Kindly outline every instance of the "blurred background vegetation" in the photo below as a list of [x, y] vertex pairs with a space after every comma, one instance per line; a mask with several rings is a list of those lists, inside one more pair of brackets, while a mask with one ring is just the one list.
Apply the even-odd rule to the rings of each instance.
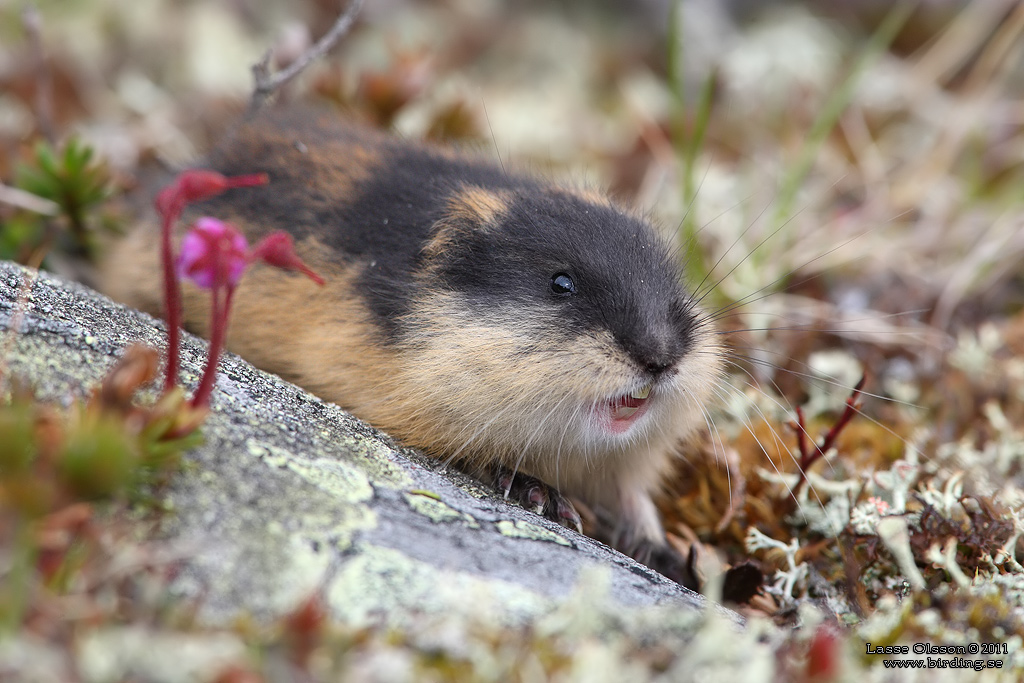
[[[792, 520], [787, 488], [762, 470], [793, 471], [792, 405], [804, 403], [812, 436], [831, 424], [860, 374], [868, 374], [863, 418], [846, 428], [830, 466], [832, 478], [857, 480], [920, 455], [924, 464], [913, 486], [942, 488], [958, 470], [1004, 541], [1014, 528], [1005, 509], [1023, 504], [1024, 418], [1024, 5], [1014, 0], [969, 0], [635, 1], [368, 0], [357, 24], [332, 53], [279, 93], [279, 99], [318, 99], [351, 116], [413, 138], [430, 137], [501, 159], [505, 165], [607, 190], [677, 237], [692, 283], [729, 334], [738, 371], [703, 459], [690, 457], [664, 510], [676, 541], [709, 543], [727, 564], [751, 553], [743, 541], [753, 526], [781, 541], [798, 538], [832, 606], [852, 622], [900, 591], [899, 567], [860, 532], [845, 530], [846, 551], [829, 546], [821, 526]], [[270, 48], [276, 68], [288, 64], [330, 27], [342, 9], [334, 0], [279, 3], [266, 0], [51, 0], [0, 5], [0, 255], [85, 280], [104, 235], [130, 229], [135, 204], [129, 199], [151, 169], [176, 169], [195, 162], [244, 109], [252, 88], [251, 66]], [[932, 543], [952, 534], [965, 546], [956, 558], [967, 570], [980, 571], [978, 521], [921, 529], [910, 545], [931, 586], [950, 581], [950, 572], [927, 555]], [[992, 604], [947, 600], [941, 618], [958, 625], [953, 611], [983, 613]], [[793, 604], [776, 590], [757, 609], [776, 616]], [[786, 565], [781, 554], [761, 556], [768, 575]], [[993, 622], [1020, 628], [1005, 614]]]

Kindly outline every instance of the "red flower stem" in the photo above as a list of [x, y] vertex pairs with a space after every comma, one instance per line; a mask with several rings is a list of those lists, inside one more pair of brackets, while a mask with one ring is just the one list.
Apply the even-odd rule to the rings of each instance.
[[812, 465], [832, 448], [839, 435], [858, 412], [860, 408], [858, 401], [866, 381], [866, 376], [862, 376], [851, 392], [845, 403], [844, 411], [825, 436], [820, 446], [812, 441], [814, 452], [807, 452], [805, 438], [806, 430], [803, 413], [799, 406], [797, 408], [799, 431], [798, 430], [799, 446], [801, 456], [799, 464], [800, 479], [792, 491], [795, 497], [807, 482], [807, 472]]
[[866, 380], [866, 376], [862, 376], [847, 399], [843, 413], [838, 421], [836, 421], [825, 437], [822, 445], [819, 450], [822, 455], [830, 449], [831, 449], [836, 439], [840, 433], [859, 410], [859, 406], [857, 400], [863, 389]]
[[175, 267], [172, 243], [172, 228], [187, 204], [205, 200], [220, 194], [228, 189], [262, 185], [269, 182], [269, 176], [265, 173], [226, 177], [217, 172], [198, 169], [181, 173], [174, 183], [166, 187], [158, 194], [155, 205], [162, 217], [161, 236], [161, 256], [163, 264], [165, 307], [165, 318], [168, 329], [168, 340], [167, 363], [164, 392], [172, 391], [177, 382], [180, 364], [180, 329], [182, 317], [182, 298], [181, 287]]
[[224, 345], [234, 290], [233, 286], [228, 285], [226, 295], [222, 307], [219, 301], [220, 287], [214, 287], [212, 294], [213, 300], [211, 310], [211, 339], [209, 348], [207, 365], [199, 386], [192, 400], [192, 407], [205, 407], [209, 404], [209, 400], [213, 389], [221, 352]]
[[179, 366], [180, 328], [182, 311], [180, 283], [175, 269], [171, 239], [172, 226], [181, 210], [169, 212], [164, 216], [161, 239], [161, 256], [163, 267], [165, 309], [165, 319], [168, 331], [167, 365], [164, 386], [164, 393], [171, 391], [177, 382]]

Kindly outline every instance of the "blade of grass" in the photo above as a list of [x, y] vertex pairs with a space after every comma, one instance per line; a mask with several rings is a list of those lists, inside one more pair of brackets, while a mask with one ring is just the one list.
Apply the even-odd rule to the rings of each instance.
[[[698, 187], [696, 163], [703, 146], [713, 104], [715, 85], [714, 73], [710, 73], [705, 80], [695, 106], [691, 112], [687, 101], [684, 62], [685, 56], [681, 32], [682, 16], [680, 9], [681, 0], [673, 0], [670, 12], [667, 52], [667, 71], [669, 88], [672, 95], [671, 130], [672, 142], [682, 163], [683, 198], [686, 209], [680, 228], [682, 247], [693, 246], [688, 253], [687, 269], [696, 281], [705, 281], [709, 274], [709, 268], [703, 253], [696, 248], [699, 228], [694, 207]], [[687, 124], [692, 121], [692, 130], [687, 140]]]
[[843, 83], [831, 94], [813, 124], [798, 155], [781, 184], [773, 224], [777, 225], [791, 217], [796, 196], [808, 174], [824, 142], [849, 104], [857, 84], [869, 67], [887, 50], [918, 4], [918, 0], [903, 0], [895, 4], [869, 39]]

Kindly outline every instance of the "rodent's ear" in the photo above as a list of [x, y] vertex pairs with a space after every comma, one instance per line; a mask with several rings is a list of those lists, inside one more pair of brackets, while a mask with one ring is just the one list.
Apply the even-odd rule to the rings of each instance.
[[460, 241], [478, 234], [485, 234], [499, 225], [502, 217], [509, 209], [511, 194], [506, 191], [494, 191], [475, 186], [466, 186], [452, 196], [448, 202], [444, 218], [437, 222], [434, 227], [434, 234], [422, 251], [427, 258], [433, 258], [449, 252], [452, 247]]

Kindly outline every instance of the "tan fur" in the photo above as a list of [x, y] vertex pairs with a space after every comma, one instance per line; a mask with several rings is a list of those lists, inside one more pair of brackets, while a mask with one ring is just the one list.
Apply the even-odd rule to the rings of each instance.
[[579, 189], [561, 189], [565, 194], [572, 195], [585, 200], [590, 203], [598, 206], [611, 207], [615, 206], [608, 196], [588, 188], [581, 188]]
[[453, 196], [448, 203], [448, 213], [447, 220], [437, 226], [435, 236], [424, 246], [423, 253], [427, 258], [433, 259], [457, 246], [461, 234], [466, 230], [485, 230], [497, 225], [500, 215], [506, 211], [509, 198], [509, 192], [496, 192], [475, 186], [471, 186]]
[[500, 214], [505, 213], [509, 199], [507, 192], [494, 192], [478, 187], [468, 187], [454, 197], [450, 203], [450, 214], [453, 219], [461, 219], [477, 222], [481, 225], [495, 225]]
[[442, 458], [454, 457], [471, 468], [498, 464], [529, 473], [567, 493], [616, 510], [628, 505], [628, 517], [640, 537], [659, 539], [662, 532], [650, 499], [669, 471], [679, 442], [694, 428], [718, 378], [720, 354], [707, 330], [698, 343], [703, 350], [684, 361], [672, 383], [656, 390], [673, 394], [673, 399], [651, 409], [659, 411], [646, 433], [622, 440], [588, 441], [580, 426], [579, 405], [597, 403], [622, 392], [623, 377], [640, 376], [609, 334], [577, 337], [566, 352], [540, 348], [524, 356], [524, 349], [536, 348], [556, 324], [541, 311], [498, 312], [484, 320], [468, 314], [456, 295], [442, 292], [416, 304], [414, 319], [420, 326], [416, 347], [402, 352], [401, 360], [361, 389], [359, 402], [351, 404], [352, 411], [406, 442], [424, 446], [429, 453]]
[[[363, 398], [400, 360], [379, 349], [361, 303], [352, 293], [351, 282], [355, 272], [323, 259], [326, 249], [310, 239], [296, 246], [301, 257], [328, 282], [322, 288], [303, 276], [260, 265], [253, 266], [242, 279], [235, 293], [226, 347], [257, 365], [359, 414], [368, 402]], [[125, 240], [111, 255], [102, 287], [111, 297], [156, 315], [161, 315], [162, 288], [154, 273], [159, 273], [156, 232], [140, 230]], [[199, 335], [210, 336], [210, 295], [189, 282], [183, 284], [184, 325]]]
[[[449, 199], [447, 214], [423, 248], [427, 263], [419, 273], [420, 294], [401, 323], [409, 331], [399, 345], [385, 345], [354, 285], [365, 263], [346, 263], [314, 237], [298, 243], [299, 256], [328, 280], [321, 288], [302, 276], [256, 265], [238, 286], [227, 346], [254, 364], [294, 382], [438, 458], [459, 460], [471, 469], [501, 464], [533, 475], [567, 493], [618, 512], [630, 535], [660, 543], [665, 541], [651, 498], [668, 473], [679, 442], [703, 422], [703, 407], [712, 397], [722, 366], [722, 353], [706, 321], [696, 326], [694, 350], [677, 365], [675, 374], [658, 379], [643, 428], [628, 436], [595, 436], [586, 411], [649, 382], [609, 333], [576, 334], [565, 344], [563, 327], [550, 311], [493, 309], [481, 317], [452, 292], [433, 286], [430, 260], [458, 247], [460, 231], [495, 229], [510, 200], [509, 193], [469, 185]], [[309, 193], [294, 198], [296, 209], [348, 201], [355, 181], [371, 176], [381, 160], [375, 149], [384, 138], [364, 131], [333, 138], [318, 133], [254, 130], [243, 126], [236, 134], [246, 157], [272, 160], [272, 167], [301, 179]], [[112, 251], [103, 270], [102, 288], [116, 299], [159, 315], [162, 300], [156, 226], [147, 225], [127, 237]], [[188, 284], [184, 289], [185, 326], [208, 335], [209, 295]], [[605, 196], [587, 191], [571, 193], [600, 205], [611, 205]], [[235, 221], [251, 239], [264, 233], [264, 227]]]
[[107, 250], [99, 268], [99, 288], [111, 298], [157, 316], [162, 315], [162, 271], [158, 252], [160, 236], [156, 225], [147, 223], [142, 225]]

